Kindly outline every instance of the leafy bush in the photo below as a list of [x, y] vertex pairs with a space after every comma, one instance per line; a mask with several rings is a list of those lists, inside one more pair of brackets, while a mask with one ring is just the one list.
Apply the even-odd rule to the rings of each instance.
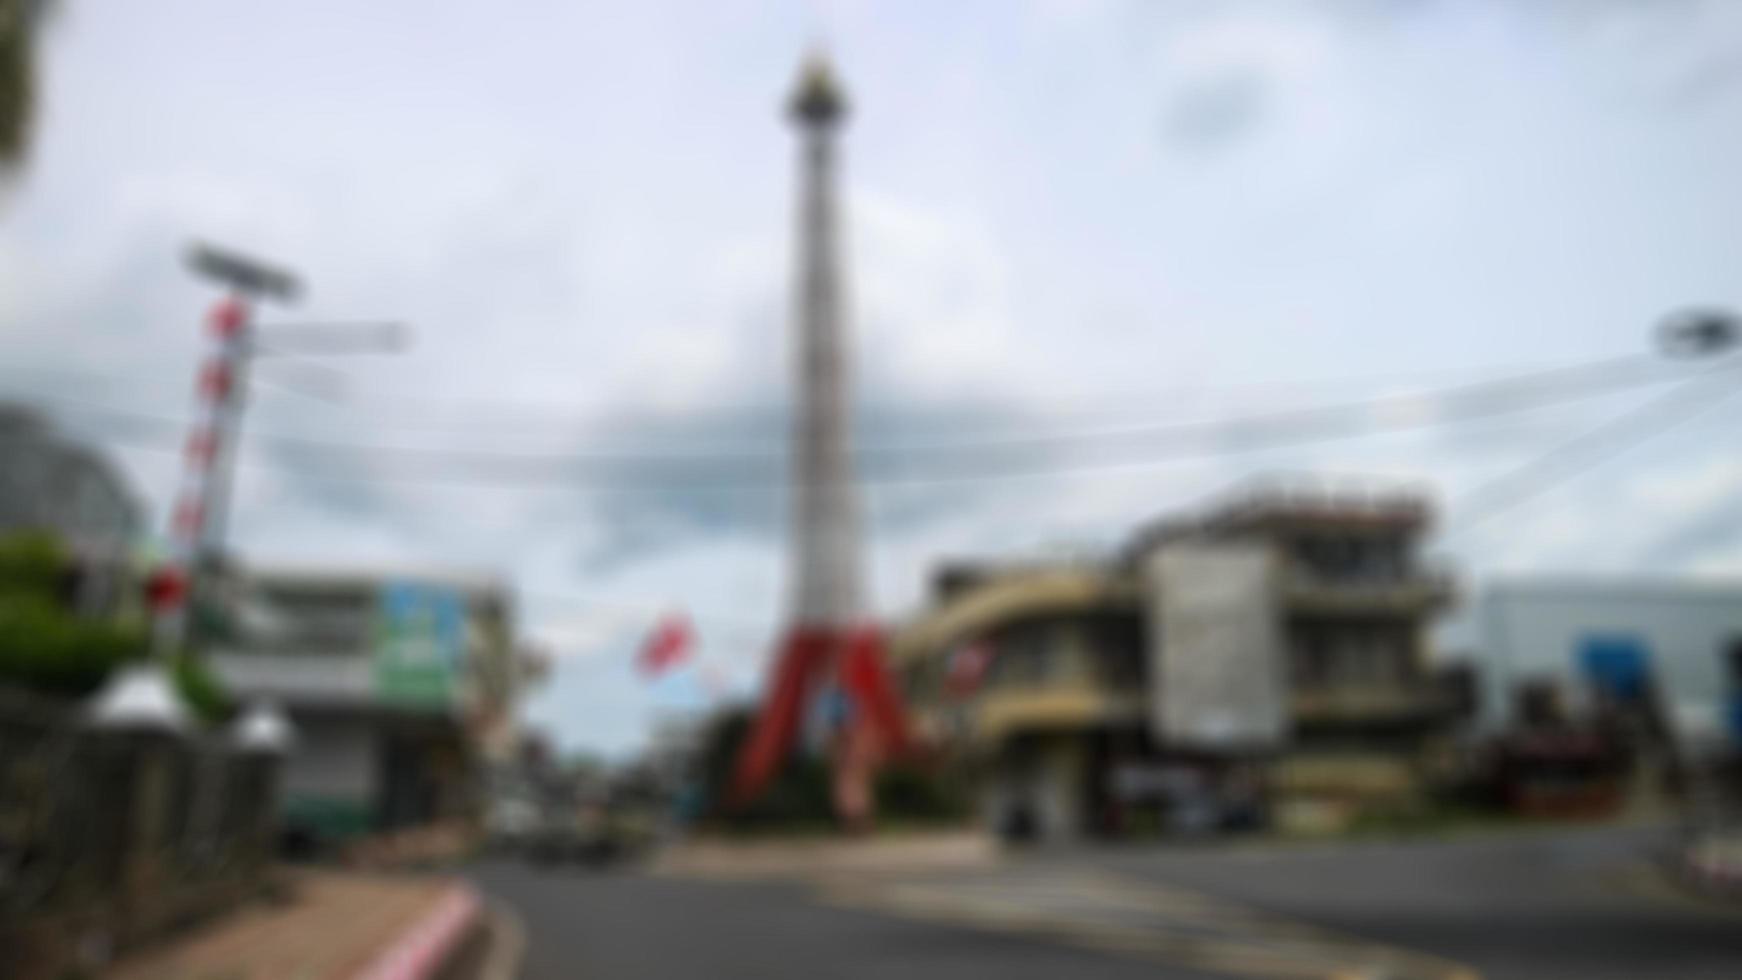
[[222, 684], [202, 658], [184, 653], [175, 660], [173, 674], [176, 687], [183, 700], [198, 718], [207, 722], [220, 722], [230, 717], [233, 712], [233, 704]]
[[0, 596], [35, 596], [52, 600], [60, 596], [67, 578], [69, 562], [57, 539], [51, 535], [40, 532], [24, 532], [0, 539]]
[[879, 772], [876, 783], [877, 808], [879, 817], [895, 821], [934, 822], [954, 822], [965, 818], [971, 813], [971, 802], [960, 776], [942, 768], [927, 768], [914, 765], [896, 764]]
[[0, 594], [0, 679], [53, 694], [76, 696], [91, 693], [116, 666], [143, 653], [143, 638], [138, 631], [115, 625], [78, 620], [64, 611], [56, 601], [32, 594]]
[[[0, 539], [0, 682], [68, 698], [85, 697], [96, 690], [116, 667], [147, 654], [146, 631], [134, 624], [80, 618], [67, 609], [64, 598], [71, 565], [57, 541], [49, 535], [30, 533]], [[196, 714], [208, 720], [220, 720], [228, 711], [228, 700], [217, 680], [199, 659], [186, 655], [177, 658], [172, 670], [179, 692]]]

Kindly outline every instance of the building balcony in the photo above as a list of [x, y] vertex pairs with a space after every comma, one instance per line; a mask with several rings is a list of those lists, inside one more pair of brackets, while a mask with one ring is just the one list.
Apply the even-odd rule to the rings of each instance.
[[1107, 689], [1083, 682], [1042, 687], [989, 689], [977, 696], [968, 710], [968, 736], [977, 742], [993, 742], [1019, 732], [1065, 730], [1094, 727], [1109, 723], [1131, 722], [1141, 719], [1146, 704], [1140, 691]]
[[375, 683], [372, 661], [366, 656], [311, 652], [297, 653], [220, 651], [209, 655], [210, 665], [226, 688], [242, 701], [265, 698], [290, 704], [325, 707], [364, 707], [375, 701]]
[[1421, 780], [1412, 757], [1399, 754], [1290, 752], [1276, 762], [1270, 773], [1272, 791], [1282, 800], [1292, 797], [1312, 797], [1371, 802], [1408, 800], [1419, 790]]
[[297, 652], [218, 649], [207, 655], [211, 668], [228, 691], [241, 702], [268, 699], [292, 708], [405, 711], [443, 715], [458, 714], [475, 704], [475, 688], [462, 673], [453, 676], [441, 685], [448, 689], [437, 696], [420, 689], [409, 693], [395, 686], [395, 677], [384, 675], [376, 659], [366, 653], [337, 654], [314, 648]]
[[1280, 589], [1284, 603], [1297, 611], [1320, 613], [1364, 613], [1420, 614], [1438, 609], [1450, 603], [1456, 594], [1451, 573], [1441, 570], [1418, 570], [1407, 575], [1356, 577], [1327, 575], [1299, 565], [1286, 568], [1281, 577]]
[[1389, 686], [1341, 687], [1294, 691], [1291, 696], [1291, 707], [1296, 723], [1392, 723], [1426, 721], [1447, 715], [1453, 706], [1443, 690], [1426, 684], [1407, 687]]

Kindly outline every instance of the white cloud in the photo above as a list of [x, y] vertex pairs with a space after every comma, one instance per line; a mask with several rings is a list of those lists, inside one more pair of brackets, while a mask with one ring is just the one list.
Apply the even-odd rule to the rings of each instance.
[[1732, 550], [1727, 553], [1710, 555], [1699, 559], [1690, 564], [1685, 571], [1689, 575], [1697, 578], [1729, 581], [1733, 582], [1742, 578], [1742, 552]]
[[533, 631], [533, 639], [551, 651], [557, 660], [574, 660], [600, 657], [620, 648], [636, 633], [644, 629], [648, 614], [610, 607], [597, 607], [589, 610], [565, 611], [539, 617]]
[[[1433, 4], [1373, 26], [1315, 7], [1209, 4], [1199, 10], [1039, 0], [1024, 7], [849, 3], [836, 13], [842, 68], [860, 110], [848, 137], [850, 283], [862, 392], [918, 421], [877, 438], [919, 441], [951, 423], [1042, 429], [1225, 414], [1389, 391], [1404, 377], [1478, 376], [1494, 364], [1567, 362], [1641, 348], [1651, 316], [1688, 300], [1742, 303], [1729, 262], [1742, 213], [1737, 86], [1712, 88], [1683, 116], [1618, 107], [1616, 84], [1657, 92], [1742, 39], [1732, 12], [1681, 22], [1638, 5], [1649, 38], [1590, 39], [1548, 15]], [[0, 367], [78, 370], [87, 381], [30, 389], [184, 415], [208, 290], [181, 272], [179, 249], [193, 235], [227, 240], [298, 267], [311, 286], [300, 316], [408, 319], [417, 341], [403, 356], [345, 361], [350, 397], [335, 407], [259, 389], [250, 431], [426, 448], [553, 452], [672, 439], [780, 438], [790, 295], [791, 144], [776, 112], [810, 23], [788, 8], [730, 15], [655, 3], [613, 12], [529, 2], [515, 18], [313, 2], [290, 13], [171, 1], [70, 18], [56, 35], [41, 152], [0, 225]], [[564, 658], [532, 714], [572, 743], [627, 748], [659, 713], [695, 692], [649, 688], [629, 666], [639, 633], [667, 607], [695, 615], [705, 657], [742, 689], [756, 679], [785, 598], [779, 495], [609, 495], [565, 483], [509, 488], [322, 482], [257, 453], [240, 479], [234, 528], [241, 549], [259, 559], [455, 564], [500, 571], [525, 590], [525, 624]], [[912, 607], [936, 557], [1112, 542], [1153, 512], [1198, 500], [1252, 469], [1287, 467], [1427, 479], [1453, 497], [1588, 425], [1601, 406], [1575, 406], [1518, 421], [1185, 462], [1141, 459], [1090, 474], [869, 492], [873, 603], [886, 614]], [[1723, 547], [1653, 551], [1742, 489], [1742, 471], [1695, 432], [1560, 487], [1459, 544], [1470, 569], [1735, 570]], [[175, 455], [126, 450], [124, 463], [161, 516], [175, 481]], [[1223, 133], [1208, 153], [1166, 139], [1168, 112], [1192, 101]], [[1429, 422], [1439, 405], [1395, 402], [1386, 422]], [[365, 457], [354, 475], [384, 477], [396, 463]]]
[[1674, 471], [1645, 473], [1630, 479], [1626, 486], [1626, 494], [1661, 517], [1671, 518], [1709, 509], [1723, 501], [1742, 498], [1742, 459], [1731, 457], [1715, 457], [1696, 465]]

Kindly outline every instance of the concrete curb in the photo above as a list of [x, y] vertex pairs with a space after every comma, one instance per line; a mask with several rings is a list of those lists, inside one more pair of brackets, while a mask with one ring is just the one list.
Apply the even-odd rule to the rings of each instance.
[[486, 898], [489, 921], [488, 947], [474, 980], [519, 980], [527, 942], [524, 924], [515, 912], [499, 900]]
[[469, 932], [478, 925], [481, 906], [477, 894], [468, 886], [456, 885], [447, 890], [428, 912], [403, 933], [356, 976], [356, 980], [430, 980], [438, 974], [450, 956], [460, 948]]

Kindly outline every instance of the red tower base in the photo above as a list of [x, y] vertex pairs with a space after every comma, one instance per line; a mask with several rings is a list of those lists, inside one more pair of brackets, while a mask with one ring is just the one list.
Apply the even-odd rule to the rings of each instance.
[[870, 778], [882, 758], [908, 752], [912, 746], [904, 711], [885, 662], [883, 633], [874, 625], [848, 628], [798, 627], [786, 636], [762, 708], [736, 762], [731, 803], [740, 806], [754, 799], [767, 787], [797, 740], [806, 710], [832, 668], [851, 703], [847, 724], [835, 742], [835, 799], [838, 815], [850, 826], [862, 826], [870, 817]]

